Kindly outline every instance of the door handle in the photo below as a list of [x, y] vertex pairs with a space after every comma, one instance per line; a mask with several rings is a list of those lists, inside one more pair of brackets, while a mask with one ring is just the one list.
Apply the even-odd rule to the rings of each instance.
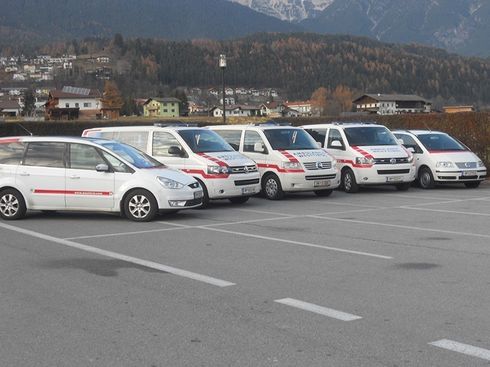
[[23, 172], [18, 174], [21, 176], [30, 176], [30, 174], [26, 172]]
[[80, 179], [80, 176], [74, 175], [73, 175], [68, 178], [72, 179]]

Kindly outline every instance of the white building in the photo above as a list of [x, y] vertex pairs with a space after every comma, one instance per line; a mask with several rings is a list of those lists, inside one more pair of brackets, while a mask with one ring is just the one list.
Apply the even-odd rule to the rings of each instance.
[[408, 113], [427, 113], [431, 112], [432, 103], [419, 96], [415, 95], [389, 94], [366, 94], [353, 101], [353, 103], [356, 107], [357, 112], [364, 112], [375, 113], [381, 115], [390, 115]]

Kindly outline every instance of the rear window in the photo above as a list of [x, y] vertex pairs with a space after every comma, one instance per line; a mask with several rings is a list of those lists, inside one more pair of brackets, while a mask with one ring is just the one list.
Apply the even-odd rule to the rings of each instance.
[[18, 141], [13, 140], [11, 141], [5, 140], [4, 142], [0, 141], [0, 164], [15, 165], [19, 164], [23, 156], [25, 145]]

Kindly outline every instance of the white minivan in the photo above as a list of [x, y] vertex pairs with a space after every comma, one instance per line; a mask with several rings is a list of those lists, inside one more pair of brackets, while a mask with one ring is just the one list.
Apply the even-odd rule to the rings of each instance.
[[217, 134], [205, 128], [178, 126], [156, 126], [107, 127], [88, 129], [83, 132], [82, 136], [105, 138], [120, 141], [133, 146], [139, 149], [172, 168], [178, 169], [193, 176], [201, 185], [204, 191], [203, 206], [207, 205], [210, 199], [227, 199], [236, 204], [245, 203], [251, 196], [260, 192], [260, 176], [257, 166], [254, 161], [237, 152], [224, 140]]
[[395, 136], [403, 141], [403, 145], [414, 153], [417, 172], [417, 179], [421, 188], [428, 189], [433, 188], [436, 183], [462, 183], [469, 188], [476, 188], [486, 178], [487, 172], [486, 168], [482, 160], [467, 147], [463, 144], [445, 133], [437, 131], [423, 130], [398, 130], [393, 132]]
[[262, 191], [267, 198], [273, 200], [282, 198], [285, 192], [314, 191], [317, 196], [327, 196], [331, 194], [333, 189], [339, 186], [340, 178], [335, 159], [324, 150], [319, 148], [315, 141], [301, 128], [286, 126], [264, 125], [232, 125], [212, 126], [208, 127], [217, 132], [235, 149], [246, 155], [257, 163], [261, 176]]
[[341, 170], [341, 186], [346, 192], [353, 193], [358, 191], [361, 185], [375, 185], [386, 184], [393, 185], [399, 190], [408, 190], [411, 183], [415, 178], [415, 167], [413, 154], [403, 147], [391, 132], [384, 126], [373, 123], [332, 123], [328, 124], [304, 125], [304, 129], [331, 154], [337, 159]]
[[28, 210], [55, 211], [81, 211], [120, 212], [133, 221], [150, 221], [160, 211], [171, 212], [201, 206], [203, 192], [198, 182], [190, 176], [176, 170], [170, 169], [154, 159], [132, 147], [118, 142], [100, 139], [49, 137], [13, 137], [0, 139], [0, 218], [7, 220], [21, 219]]

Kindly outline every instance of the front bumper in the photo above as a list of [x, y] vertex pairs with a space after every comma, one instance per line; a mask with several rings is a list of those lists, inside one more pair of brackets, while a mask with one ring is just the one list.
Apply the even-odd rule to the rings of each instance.
[[160, 190], [159, 210], [174, 209], [189, 209], [198, 207], [202, 204], [203, 196], [203, 192], [201, 188], [197, 189], [186, 189], [166, 190]]
[[302, 173], [285, 173], [279, 175], [283, 191], [288, 192], [313, 191], [328, 189], [336, 189], [340, 184], [340, 175], [338, 171], [330, 170], [326, 173], [315, 171], [315, 173], [308, 172]]
[[487, 175], [487, 169], [477, 169], [471, 170], [435, 170], [434, 180], [438, 182], [463, 182], [482, 181], [486, 179]]
[[390, 185], [415, 181], [416, 170], [415, 166], [411, 164], [405, 164], [403, 165], [374, 165], [368, 168], [354, 168], [357, 183], [361, 185], [377, 185], [386, 184]]
[[210, 179], [205, 181], [208, 193], [210, 199], [223, 199], [235, 197], [248, 196], [254, 195], [259, 193], [261, 189], [260, 178], [260, 174], [256, 172], [252, 174], [232, 174], [226, 179]]

